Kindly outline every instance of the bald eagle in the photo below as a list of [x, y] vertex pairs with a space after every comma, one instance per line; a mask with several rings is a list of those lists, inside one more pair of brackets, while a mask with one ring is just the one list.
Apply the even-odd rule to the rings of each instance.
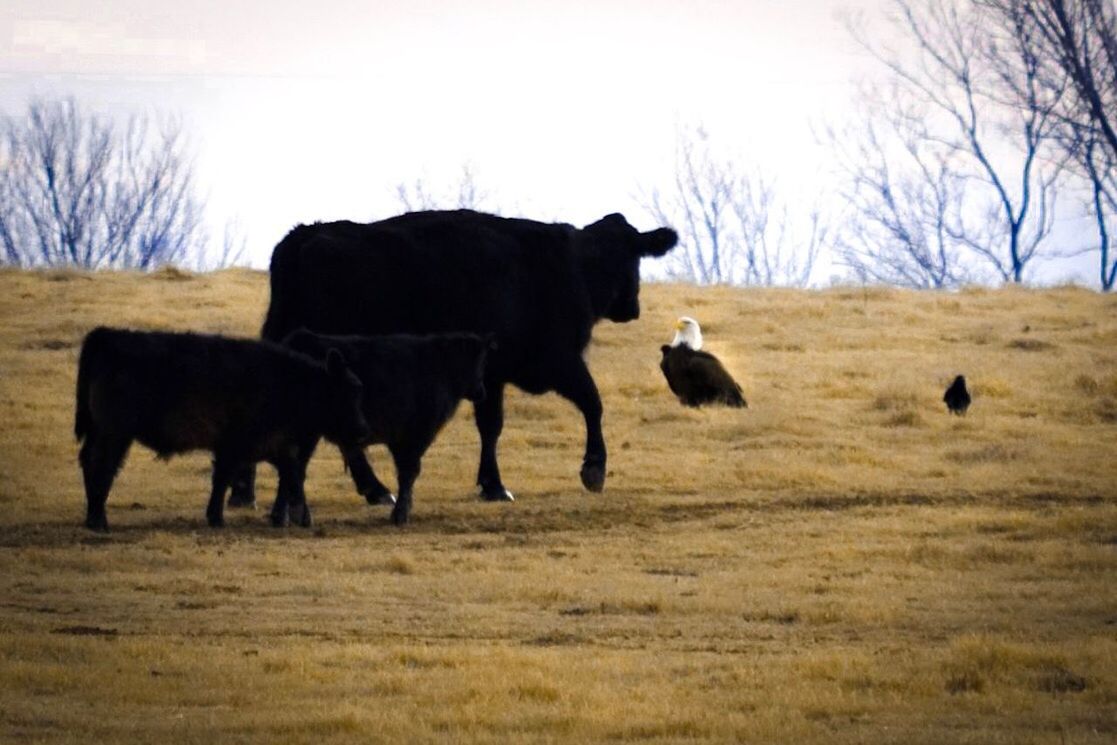
[[742, 393], [742, 389], [714, 356], [701, 350], [702, 338], [700, 327], [694, 319], [682, 316], [676, 324], [676, 334], [671, 344], [661, 346], [662, 358], [660, 365], [670, 388], [684, 405], [696, 407], [710, 403], [747, 408], [747, 403]]

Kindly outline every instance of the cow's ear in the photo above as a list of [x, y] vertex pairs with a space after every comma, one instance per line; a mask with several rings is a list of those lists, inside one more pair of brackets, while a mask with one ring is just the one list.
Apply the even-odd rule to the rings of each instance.
[[677, 245], [678, 239], [677, 233], [672, 228], [659, 228], [639, 235], [638, 252], [640, 256], [661, 257]]
[[486, 348], [490, 351], [494, 351], [499, 349], [499, 344], [495, 333], [490, 332], [485, 334], [483, 338], [485, 343]]
[[335, 376], [341, 376], [345, 374], [346, 370], [346, 363], [343, 355], [337, 348], [330, 348], [327, 353], [326, 358], [326, 366], [329, 374]]

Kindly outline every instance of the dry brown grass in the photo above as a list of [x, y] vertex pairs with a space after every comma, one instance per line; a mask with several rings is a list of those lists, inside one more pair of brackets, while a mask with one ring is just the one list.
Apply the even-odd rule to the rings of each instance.
[[[152, 275], [0, 272], [0, 740], [20, 742], [720, 741], [724, 742], [1111, 743], [1117, 735], [1117, 299], [1075, 289], [924, 293], [855, 288], [816, 292], [646, 287], [640, 322], [600, 326], [588, 356], [605, 400], [610, 475], [605, 495], [584, 494], [577, 483], [583, 428], [575, 410], [558, 398], [511, 394], [502, 451], [504, 478], [519, 498], [515, 504], [484, 504], [471, 497], [477, 445], [466, 406], [425, 458], [412, 525], [401, 531], [354, 495], [335, 452], [322, 447], [307, 482], [318, 528], [270, 530], [260, 513], [234, 514], [223, 532], [204, 528], [208, 462], [202, 454], [161, 463], [136, 447], [109, 499], [110, 536], [79, 528], [84, 508], [72, 429], [74, 367], [80, 338], [96, 323], [253, 335], [267, 303], [265, 275], [232, 270], [208, 276], [166, 271]], [[659, 345], [684, 313], [702, 321], [710, 347], [742, 381], [751, 409], [686, 410], [671, 398], [657, 368]], [[948, 417], [939, 398], [956, 373], [965, 373], [975, 396], [967, 418]], [[262, 490], [274, 488], [274, 477], [262, 468]]]

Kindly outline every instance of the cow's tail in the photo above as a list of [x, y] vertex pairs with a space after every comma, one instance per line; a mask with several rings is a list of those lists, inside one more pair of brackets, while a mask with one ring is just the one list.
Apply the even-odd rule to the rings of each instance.
[[289, 232], [274, 249], [270, 263], [270, 302], [261, 333], [263, 339], [279, 342], [291, 331], [301, 325], [300, 320], [298, 281], [302, 248], [312, 233], [315, 226], [298, 225]]
[[89, 401], [89, 391], [90, 381], [95, 369], [99, 363], [105, 341], [104, 337], [107, 329], [98, 326], [85, 337], [80, 352], [77, 377], [74, 433], [77, 440], [82, 442], [92, 429], [92, 417]]

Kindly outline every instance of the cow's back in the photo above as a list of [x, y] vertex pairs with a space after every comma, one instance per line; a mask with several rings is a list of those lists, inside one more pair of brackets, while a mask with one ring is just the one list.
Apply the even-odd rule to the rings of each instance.
[[89, 335], [83, 348], [82, 385], [87, 386], [87, 417], [100, 431], [114, 431], [134, 438], [162, 454], [208, 447], [237, 420], [248, 421], [260, 412], [263, 388], [267, 388], [276, 369], [270, 358], [275, 353], [262, 345], [248, 341], [199, 335], [100, 329]]
[[373, 442], [388, 443], [405, 439], [426, 439], [432, 437], [456, 408], [461, 397], [459, 392], [467, 387], [466, 371], [477, 356], [477, 349], [451, 348], [440, 342], [446, 337], [402, 335], [355, 336], [321, 335], [305, 331], [296, 331], [283, 342], [287, 346], [318, 360], [331, 348], [337, 348], [364, 385], [362, 405], [371, 428]]
[[329, 334], [423, 334], [459, 331], [497, 334], [502, 348], [494, 363], [519, 370], [539, 358], [541, 346], [580, 350], [587, 343], [593, 320], [589, 300], [576, 269], [569, 226], [505, 218], [466, 211], [413, 213], [370, 224], [346, 222], [324, 223], [296, 228], [276, 247], [271, 264], [272, 297], [263, 336], [277, 340], [301, 326]]

